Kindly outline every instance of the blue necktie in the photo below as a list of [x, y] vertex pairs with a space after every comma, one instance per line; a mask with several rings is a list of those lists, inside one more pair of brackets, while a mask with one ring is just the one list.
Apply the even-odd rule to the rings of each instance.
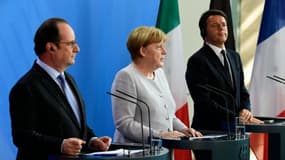
[[79, 124], [80, 125], [81, 125], [80, 116], [80, 112], [78, 104], [75, 97], [72, 93], [72, 92], [68, 86], [67, 87], [67, 83], [64, 77], [64, 75], [60, 74], [57, 78], [60, 83], [62, 90], [64, 93], [74, 113]]

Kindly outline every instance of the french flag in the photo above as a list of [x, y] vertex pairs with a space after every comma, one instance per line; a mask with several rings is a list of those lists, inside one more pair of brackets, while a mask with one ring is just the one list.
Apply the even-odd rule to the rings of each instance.
[[[251, 99], [252, 107], [252, 111], [255, 116], [271, 116], [269, 117], [281, 116], [285, 117], [285, 85], [267, 78], [265, 77], [276, 75], [280, 77], [285, 78], [285, 11], [284, 13], [285, 5], [285, 0], [265, 0], [265, 4], [263, 13], [256, 52], [255, 56], [252, 76], [249, 90]], [[266, 141], [263, 141], [263, 143], [259, 142], [259, 145], [257, 145], [258, 150], [254, 150], [259, 160], [260, 159], [267, 159], [266, 148]], [[257, 142], [257, 139], [254, 141]]]

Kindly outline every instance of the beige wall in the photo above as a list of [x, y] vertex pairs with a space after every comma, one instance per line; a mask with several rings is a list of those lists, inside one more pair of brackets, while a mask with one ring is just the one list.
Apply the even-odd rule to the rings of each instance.
[[203, 43], [200, 34], [198, 26], [198, 22], [201, 14], [209, 8], [209, 1], [207, 0], [198, 1], [196, 0], [179, 0], [180, 12], [181, 23], [183, 38], [183, 43], [185, 55], [185, 58], [188, 59], [194, 51], [201, 47], [202, 43]]
[[264, 6], [264, 0], [241, 0], [241, 10], [240, 17], [241, 21], [240, 28], [240, 48], [239, 48], [244, 67], [245, 77], [245, 82], [247, 86], [249, 85], [251, 76], [254, 58], [254, 56], [257, 44], [258, 35], [260, 27], [261, 19]]

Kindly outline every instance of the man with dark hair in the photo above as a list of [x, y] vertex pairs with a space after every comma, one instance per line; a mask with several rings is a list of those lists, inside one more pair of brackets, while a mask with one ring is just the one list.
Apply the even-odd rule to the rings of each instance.
[[[201, 35], [204, 41], [204, 45], [195, 53], [189, 58], [186, 74], [186, 79], [189, 90], [194, 102], [194, 115], [192, 125], [192, 127], [200, 130], [205, 134], [203, 131], [226, 131], [230, 129], [236, 116], [242, 117], [244, 122], [263, 123], [252, 116], [250, 109], [250, 104], [249, 93], [245, 87], [243, 70], [241, 60], [239, 54], [232, 50], [225, 48], [225, 43], [228, 37], [227, 18], [223, 12], [219, 10], [208, 10], [200, 16], [199, 26]], [[209, 158], [209, 155], [200, 153], [197, 159], [205, 159]], [[216, 93], [206, 88], [209, 87], [215, 88], [225, 93]]]
[[65, 71], [69, 66], [75, 63], [75, 57], [80, 48], [76, 42], [74, 32], [70, 25], [64, 19], [56, 18], [52, 18], [47, 20], [40, 26], [35, 35], [34, 40], [35, 45], [34, 49], [38, 57], [31, 69], [19, 80], [11, 90], [9, 99], [10, 103], [10, 114], [11, 118], [13, 142], [18, 148], [17, 160], [41, 160], [48, 159], [48, 155], [53, 154], [57, 154], [78, 155], [81, 151], [96, 150], [104, 151], [109, 149], [111, 138], [106, 136], [100, 137], [96, 137], [92, 130], [88, 126], [86, 122], [85, 110], [83, 100], [72, 76]]

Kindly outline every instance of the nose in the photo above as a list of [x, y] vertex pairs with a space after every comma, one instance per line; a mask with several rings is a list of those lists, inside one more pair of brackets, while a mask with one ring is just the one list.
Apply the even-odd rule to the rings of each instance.
[[163, 47], [162, 54], [165, 55], [167, 54], [167, 50], [166, 47]]
[[80, 50], [80, 48], [78, 44], [76, 43], [73, 49], [75, 53], [78, 53]]

